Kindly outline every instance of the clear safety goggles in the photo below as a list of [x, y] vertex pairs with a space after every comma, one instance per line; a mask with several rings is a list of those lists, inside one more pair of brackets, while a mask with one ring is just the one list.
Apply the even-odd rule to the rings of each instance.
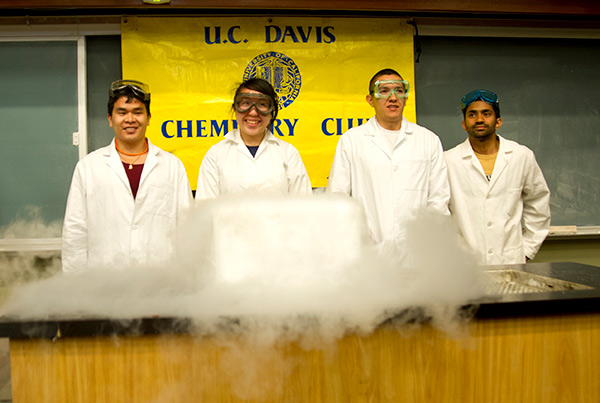
[[469, 105], [477, 100], [481, 100], [493, 106], [499, 106], [499, 101], [497, 95], [491, 91], [479, 89], [480, 90], [475, 90], [470, 92], [464, 96], [461, 100], [461, 107], [464, 111]]
[[404, 80], [381, 80], [374, 83], [374, 88], [371, 92], [376, 98], [380, 99], [384, 98], [385, 99], [389, 98], [394, 93], [398, 99], [404, 99], [408, 97], [409, 93], [409, 83]]
[[272, 101], [270, 96], [264, 94], [258, 93], [241, 93], [236, 96], [234, 103], [234, 108], [237, 112], [241, 113], [245, 113], [249, 111], [254, 107], [260, 114], [266, 116], [272, 113], [274, 109], [274, 105]]
[[137, 96], [145, 101], [149, 101], [150, 97], [149, 86], [146, 84], [139, 81], [131, 80], [117, 80], [112, 83], [108, 93], [110, 97], [121, 94], [127, 90], [131, 90]]

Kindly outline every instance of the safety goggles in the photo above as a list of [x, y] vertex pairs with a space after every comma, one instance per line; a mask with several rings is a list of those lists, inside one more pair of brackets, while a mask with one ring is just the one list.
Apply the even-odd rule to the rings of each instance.
[[110, 97], [123, 93], [127, 90], [129, 90], [137, 96], [145, 101], [149, 101], [150, 97], [149, 86], [146, 84], [139, 81], [131, 80], [117, 80], [112, 83], [108, 93]]
[[487, 90], [483, 90], [475, 90], [470, 92], [464, 96], [461, 101], [461, 107], [464, 111], [469, 105], [478, 100], [481, 100], [493, 106], [499, 106], [499, 102], [498, 98], [496, 94]]
[[237, 112], [241, 113], [245, 113], [249, 111], [254, 107], [260, 114], [266, 116], [272, 113], [274, 109], [274, 105], [270, 96], [264, 94], [258, 93], [241, 93], [236, 96], [234, 103], [234, 108]]
[[394, 93], [398, 99], [404, 99], [408, 97], [409, 93], [409, 83], [404, 80], [381, 80], [375, 82], [373, 90], [370, 92], [378, 99], [385, 99], [389, 98]]

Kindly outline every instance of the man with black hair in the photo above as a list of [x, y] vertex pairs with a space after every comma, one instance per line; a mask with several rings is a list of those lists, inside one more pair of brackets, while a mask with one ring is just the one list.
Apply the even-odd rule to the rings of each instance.
[[385, 69], [376, 73], [370, 81], [366, 101], [375, 109], [375, 116], [361, 126], [349, 130], [340, 137], [332, 165], [327, 188], [327, 192], [347, 194], [357, 199], [365, 210], [371, 237], [382, 249], [403, 252], [403, 243], [406, 239], [406, 224], [420, 212], [427, 211], [448, 216], [449, 187], [441, 142], [434, 133], [404, 118], [403, 112], [409, 92], [409, 84], [395, 70]]
[[468, 138], [456, 147], [445, 152], [451, 191], [450, 210], [467, 245], [477, 256], [480, 264], [489, 265], [524, 263], [535, 256], [548, 233], [550, 224], [549, 190], [541, 170], [532, 151], [526, 147], [497, 135], [496, 130], [502, 126], [497, 94], [487, 90], [474, 90], [464, 96], [461, 103], [463, 118], [462, 127], [468, 134]]
[[62, 235], [62, 267], [64, 272], [77, 272], [92, 268], [112, 267], [122, 269], [145, 265], [159, 265], [167, 262], [173, 254], [175, 229], [182, 211], [192, 204], [192, 195], [184, 166], [178, 158], [154, 146], [145, 136], [150, 120], [150, 93], [147, 84], [132, 80], [119, 80], [112, 83], [109, 91], [108, 112], [109, 125], [113, 128], [115, 136], [111, 144], [91, 153], [78, 162], [73, 177], [68, 197]]

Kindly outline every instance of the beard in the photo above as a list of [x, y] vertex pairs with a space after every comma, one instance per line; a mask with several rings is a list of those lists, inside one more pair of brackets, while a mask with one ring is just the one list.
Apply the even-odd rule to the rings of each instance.
[[473, 138], [480, 140], [486, 140], [495, 136], [495, 127], [492, 127], [485, 125], [485, 130], [481, 130], [477, 129], [477, 130], [473, 127], [468, 128], [468, 134]]

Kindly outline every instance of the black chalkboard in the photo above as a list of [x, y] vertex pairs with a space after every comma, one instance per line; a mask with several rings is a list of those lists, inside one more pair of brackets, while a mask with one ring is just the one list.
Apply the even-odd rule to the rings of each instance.
[[445, 150], [451, 148], [467, 138], [461, 126], [460, 98], [472, 89], [483, 88], [496, 92], [499, 97], [503, 126], [497, 131], [501, 135], [525, 145], [533, 150], [551, 190], [552, 225], [574, 225], [583, 226], [600, 225], [600, 40], [579, 39], [472, 38], [462, 37], [421, 37], [422, 52], [419, 63], [415, 63], [416, 99], [418, 123], [434, 131], [441, 139]]
[[87, 83], [88, 153], [105, 146], [111, 142], [114, 136], [114, 130], [109, 126], [107, 115], [108, 90], [112, 81], [122, 78], [121, 47], [121, 37], [118, 35], [86, 36]]

